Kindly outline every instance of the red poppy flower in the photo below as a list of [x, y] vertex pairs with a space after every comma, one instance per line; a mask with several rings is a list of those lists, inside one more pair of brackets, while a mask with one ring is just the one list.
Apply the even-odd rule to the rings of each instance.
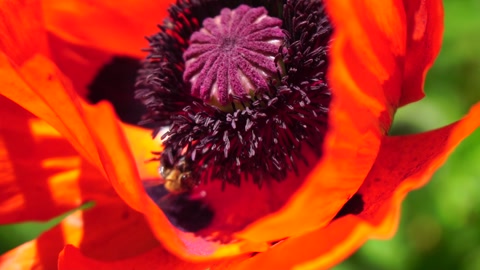
[[7, 269], [17, 267], [31, 268], [35, 267], [54, 268], [61, 249], [58, 265], [61, 269], [103, 268], [222, 269], [280, 268], [318, 269], [331, 267], [349, 255], [369, 238], [384, 238], [392, 235], [398, 222], [400, 203], [409, 191], [424, 185], [458, 143], [480, 125], [480, 105], [476, 105], [463, 120], [443, 128], [425, 133], [405, 136], [387, 136], [396, 108], [422, 98], [424, 77], [440, 48], [443, 18], [442, 2], [434, 0], [412, 1], [325, 1], [328, 17], [335, 30], [329, 48], [327, 81], [333, 95], [328, 114], [328, 129], [322, 144], [321, 159], [304, 149], [301, 153], [307, 161], [316, 161], [307, 166], [300, 162], [298, 175], [289, 170], [281, 181], [266, 181], [260, 189], [255, 181], [242, 182], [239, 188], [229, 184], [222, 190], [222, 181], [196, 183], [207, 195], [200, 196], [214, 214], [198, 231], [173, 224], [172, 217], [161, 210], [144, 188], [146, 180], [158, 179], [157, 164], [144, 162], [152, 158], [151, 151], [161, 151], [160, 144], [150, 138], [150, 131], [119, 122], [110, 104], [88, 105], [84, 100], [87, 86], [99, 69], [115, 54], [143, 58], [139, 48], [146, 47], [141, 37], [156, 32], [155, 25], [165, 17], [170, 1], [75, 1], [24, 1], [5, 1], [0, 4], [0, 49], [1, 113], [0, 162], [1, 173], [0, 220], [2, 224], [33, 220], [45, 220], [90, 201], [97, 203], [92, 210], [78, 211], [38, 238], [2, 255], [0, 264]]

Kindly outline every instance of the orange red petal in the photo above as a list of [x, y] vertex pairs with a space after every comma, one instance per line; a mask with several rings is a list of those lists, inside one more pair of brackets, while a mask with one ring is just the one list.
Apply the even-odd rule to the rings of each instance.
[[440, 50], [443, 33], [443, 6], [442, 1], [436, 0], [423, 0], [419, 1], [403, 0], [407, 21], [407, 49], [408, 53], [405, 59], [404, 76], [403, 74], [404, 83], [402, 89], [402, 94], [399, 105], [401, 106], [419, 100], [424, 96], [423, 89], [423, 83], [425, 79], [427, 71], [433, 63]]
[[261, 253], [240, 263], [232, 269], [261, 269], [265, 267], [291, 269], [328, 269], [343, 260], [370, 238], [386, 238], [392, 236], [398, 224], [401, 203], [408, 192], [426, 184], [433, 174], [444, 162], [457, 145], [480, 125], [480, 102], [470, 112], [463, 120], [440, 129], [420, 134], [402, 136], [384, 137], [376, 163], [358, 192], [364, 201], [364, 210], [358, 215], [348, 215], [333, 221], [328, 226], [300, 236], [288, 239], [274, 246], [267, 252]]
[[48, 123], [65, 136], [79, 152], [91, 162], [99, 166], [100, 161], [94, 144], [88, 130], [83, 122], [82, 116], [79, 110], [79, 99], [69, 86], [67, 81], [53, 63], [44, 56], [39, 54], [28, 60], [20, 67], [16, 68], [9, 62], [5, 55], [0, 53], [0, 83], [5, 86], [0, 89], [0, 93], [23, 107]]
[[[425, 77], [404, 76], [404, 62], [407, 61], [416, 68], [416, 74], [424, 74], [438, 52], [443, 27], [441, 17], [443, 13], [440, 1], [432, 1], [422, 2], [426, 7], [422, 16], [427, 24], [430, 38], [422, 39], [423, 44], [415, 44], [417, 50], [430, 50], [417, 63], [415, 53], [409, 50], [411, 35], [406, 35], [420, 27], [419, 20], [413, 21], [409, 18], [419, 9], [417, 5], [395, 1], [369, 2], [371, 1], [325, 1], [335, 29], [330, 57], [329, 80], [334, 94], [330, 112], [329, 129], [325, 143], [324, 156], [307, 178], [305, 183], [287, 205], [279, 212], [258, 221], [238, 235], [243, 238], [267, 241], [286, 237], [290, 234], [301, 234], [323, 226], [331, 220], [343, 205], [356, 191], [363, 182], [375, 159], [382, 137], [386, 135], [391, 124], [395, 110], [401, 104], [405, 103], [411, 92], [403, 91], [408, 87], [415, 85], [410, 91], [421, 93]], [[318, 209], [323, 209], [317, 215], [310, 215]], [[411, 94], [410, 101], [414, 100], [414, 96], [419, 94]]]
[[0, 188], [0, 223], [9, 223], [36, 220], [48, 220], [87, 202], [95, 202], [95, 207], [82, 211], [78, 211], [63, 221], [60, 225], [45, 233], [35, 240], [25, 244], [1, 256], [0, 261], [2, 269], [14, 269], [22, 263], [25, 269], [37, 265], [51, 270], [56, 263], [58, 253], [66, 243], [75, 244], [87, 255], [100, 260], [113, 260], [137, 255], [159, 245], [145, 220], [143, 215], [133, 210], [121, 200], [101, 173], [78, 154], [64, 137], [46, 123], [27, 112], [23, 108], [0, 95], [0, 112], [5, 119], [0, 126], [0, 169], [1, 175]]
[[[270, 242], [294, 235], [302, 234], [324, 226], [332, 219], [343, 205], [360, 187], [374, 162], [380, 146], [381, 139], [389, 129], [393, 116], [400, 93], [399, 72], [396, 59], [406, 53], [402, 34], [405, 30], [403, 25], [405, 19], [402, 15], [402, 6], [393, 1], [384, 1], [376, 3], [353, 1], [325, 1], [335, 30], [332, 43], [328, 80], [333, 93], [333, 100], [330, 106], [329, 126], [324, 145], [323, 157], [310, 172], [304, 183], [281, 210], [256, 222], [237, 235], [242, 238], [253, 240]], [[377, 11], [382, 9], [382, 15]]]
[[20, 65], [36, 53], [41, 53], [48, 54], [48, 48], [46, 34], [44, 30], [42, 18], [41, 1], [37, 0], [29, 0], [23, 1], [7, 0], [0, 2], [0, 32], [2, 36], [0, 40], [0, 51], [4, 52], [12, 62]]
[[[234, 256], [242, 253], [265, 250], [267, 244], [256, 242], [242, 242], [226, 245], [215, 243], [189, 233], [184, 233], [173, 227], [159, 208], [147, 195], [139, 178], [136, 165], [140, 166], [140, 172], [142, 167], [148, 165], [134, 162], [127, 140], [134, 141], [136, 146], [152, 146], [156, 143], [145, 133], [137, 133], [137, 137], [131, 132], [135, 130], [131, 128], [124, 129], [130, 133], [125, 138], [119, 125], [110, 119], [115, 117], [113, 110], [107, 103], [101, 103], [95, 107], [85, 106], [85, 120], [90, 129], [97, 144], [102, 147], [99, 151], [106, 172], [111, 183], [120, 196], [133, 208], [145, 214], [151, 225], [156, 235], [169, 250], [180, 256], [194, 260], [207, 260], [211, 258], [218, 258], [228, 256]], [[133, 153], [139, 157], [148, 154], [151, 148], [139, 148]], [[152, 168], [145, 174], [154, 176]]]
[[[406, 19], [402, 2], [393, 0], [385, 1], [360, 1], [348, 0], [346, 1], [327, 1], [327, 7], [336, 31], [336, 38], [334, 36], [332, 60], [337, 60], [343, 62], [354, 82], [362, 86], [357, 94], [361, 98], [372, 99], [386, 107], [387, 111], [391, 116], [397, 106], [401, 93], [401, 73], [403, 57], [409, 53], [406, 49]], [[371, 110], [377, 110], [378, 105], [366, 103]], [[331, 78], [332, 81], [339, 78]]]
[[88, 88], [91, 83], [103, 65], [107, 64], [113, 56], [113, 52], [101, 50], [89, 47], [86, 45], [78, 45], [62, 39], [49, 33], [48, 37], [51, 50], [51, 58], [62, 72], [64, 74], [71, 80], [74, 90], [82, 97], [86, 97], [89, 92]]
[[[111, 192], [112, 197], [110, 201], [99, 201], [94, 208], [84, 211], [78, 211], [69, 216], [58, 225], [46, 232], [36, 239], [26, 243], [0, 256], [0, 269], [56, 269], [59, 254], [66, 244], [78, 246], [81, 252], [93, 259], [105, 262], [138, 256], [159, 246], [141, 215], [133, 211], [120, 200], [115, 194]], [[70, 269], [77, 269], [80, 265]]]
[[144, 36], [151, 35], [157, 31], [157, 25], [161, 23], [167, 14], [166, 11], [173, 1], [137, 1], [133, 0], [117, 1], [104, 0], [94, 1], [68, 0], [60, 2], [53, 0], [45, 0], [43, 3], [43, 14], [47, 31], [55, 37], [80, 46], [89, 47], [122, 55], [138, 56], [142, 58], [143, 54], [140, 49], [146, 47], [147, 43], [143, 38]]
[[[3, 119], [0, 125], [0, 171], [1, 175], [0, 186], [0, 224], [10, 223], [34, 220], [46, 221], [63, 213], [79, 206], [91, 199], [91, 191], [101, 194], [109, 188], [108, 183], [102, 180], [102, 176], [94, 167], [87, 163], [55, 129], [26, 111], [18, 105], [0, 95], [0, 113]], [[80, 182], [87, 183], [86, 190], [80, 190]]]
[[99, 270], [104, 269], [116, 269], [120, 270], [135, 269], [150, 269], [154, 270], [167, 269], [177, 270], [184, 269], [208, 269], [208, 264], [196, 264], [180, 260], [169, 253], [161, 247], [158, 247], [138, 256], [121, 260], [110, 261], [110, 262], [94, 260], [82, 254], [80, 250], [68, 244], [59, 255], [58, 269], [62, 270], [63, 269], [67, 270], [72, 269], [82, 270], [97, 269]]

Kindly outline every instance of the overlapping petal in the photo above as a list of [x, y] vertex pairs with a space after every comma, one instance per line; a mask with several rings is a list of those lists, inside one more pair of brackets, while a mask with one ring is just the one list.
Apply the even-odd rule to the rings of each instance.
[[267, 267], [287, 269], [327, 269], [340, 262], [357, 249], [369, 238], [379, 238], [383, 239], [392, 236], [396, 229], [400, 212], [400, 206], [407, 193], [426, 184], [433, 174], [446, 160], [449, 155], [458, 144], [480, 126], [480, 104], [477, 104], [463, 120], [440, 129], [420, 134], [401, 136], [384, 137], [376, 162], [357, 194], [362, 202], [361, 212], [354, 215], [348, 215], [335, 220], [325, 227], [297, 237], [292, 237], [280, 244], [273, 247], [267, 252], [262, 253], [240, 263], [235, 269], [247, 269]]
[[[106, 262], [136, 257], [153, 250], [160, 249], [143, 218], [139, 213], [133, 211], [118, 198], [113, 197], [109, 202], [100, 201], [93, 209], [73, 213], [59, 224], [36, 239], [26, 243], [0, 256], [0, 269], [56, 269], [60, 251], [68, 244], [77, 246], [79, 251], [88, 255], [91, 259]], [[78, 265], [79, 261], [72, 261]], [[69, 269], [78, 269], [79, 266]]]
[[103, 178], [101, 174], [90, 165], [70, 146], [69, 142], [59, 135], [57, 131], [43, 121], [37, 118], [3, 96], [0, 96], [0, 113], [4, 119], [0, 125], [0, 137], [1, 161], [0, 170], [3, 178], [0, 184], [0, 223], [4, 224], [32, 220], [46, 221], [71, 209], [78, 207], [87, 201], [95, 199], [90, 194], [82, 196], [79, 186], [80, 182], [85, 183], [87, 188], [101, 194], [110, 188], [105, 181], [99, 183], [95, 185], [90, 185]]
[[[279, 240], [294, 234], [301, 234], [326, 225], [336, 214], [343, 205], [357, 190], [363, 182], [373, 163], [380, 147], [381, 138], [386, 135], [391, 124], [394, 113], [406, 93], [402, 90], [412, 85], [410, 77], [405, 76], [404, 63], [413, 59], [407, 47], [411, 42], [409, 33], [420, 27], [428, 27], [428, 40], [422, 42], [431, 44], [432, 50], [421, 59], [422, 63], [415, 66], [417, 73], [424, 74], [438, 52], [443, 27], [440, 21], [443, 15], [440, 1], [428, 1], [426, 11], [423, 17], [424, 21], [406, 21], [407, 17], [416, 12], [415, 5], [404, 6], [400, 1], [384, 1], [380, 3], [365, 1], [325, 1], [335, 28], [330, 59], [329, 80], [334, 93], [329, 122], [329, 130], [327, 134], [322, 159], [310, 173], [305, 183], [282, 210], [253, 224], [245, 231], [238, 233], [241, 237], [266, 241]], [[415, 91], [423, 93], [424, 75], [416, 86]], [[311, 213], [319, 209], [323, 209], [318, 214], [312, 217]], [[410, 44], [418, 50], [419, 44]]]
[[87, 202], [95, 202], [96, 206], [85, 211], [79, 211], [65, 219], [60, 225], [45, 233], [37, 239], [21, 246], [1, 256], [0, 263], [3, 269], [15, 269], [23, 263], [22, 269], [35, 266], [51, 269], [56, 265], [58, 254], [65, 244], [74, 244], [91, 257], [103, 260], [113, 260], [140, 254], [158, 245], [142, 215], [134, 211], [121, 200], [101, 173], [78, 154], [64, 137], [42, 120], [27, 112], [16, 104], [1, 95], [0, 100], [0, 111], [5, 120], [0, 126], [0, 170], [2, 174], [0, 204], [0, 223], [9, 223], [34, 220], [48, 220], [67, 211], [80, 206]]

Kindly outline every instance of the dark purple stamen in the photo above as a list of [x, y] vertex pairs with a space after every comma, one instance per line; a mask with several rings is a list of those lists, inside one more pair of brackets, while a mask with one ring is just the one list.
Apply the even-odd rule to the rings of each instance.
[[[144, 122], [156, 124], [155, 136], [163, 127], [168, 129], [163, 138], [164, 151], [157, 156], [161, 166], [174, 167], [182, 161], [189, 163], [191, 175], [197, 185], [219, 179], [224, 184], [240, 185], [242, 180], [251, 180], [260, 187], [264, 182], [285, 180], [290, 172], [299, 173], [299, 164], [310, 164], [302, 152], [306, 149], [313, 151], [319, 158], [322, 154], [323, 142], [327, 128], [331, 93], [326, 77], [329, 61], [327, 56], [333, 31], [322, 0], [228, 0], [179, 0], [169, 10], [170, 16], [160, 28], [159, 33], [149, 37], [149, 53], [137, 78], [136, 97], [144, 102], [148, 110]], [[199, 58], [204, 57], [203, 66], [208, 62], [209, 52], [190, 55], [195, 45], [193, 36], [199, 31], [208, 31], [203, 22], [222, 20], [224, 7], [231, 9], [229, 17], [240, 21], [233, 23], [236, 33], [235, 38], [244, 38], [249, 34], [241, 35], [246, 27], [256, 35], [269, 35], [260, 29], [265, 25], [252, 23], [263, 16], [265, 20], [282, 20], [282, 43], [276, 50], [270, 63], [276, 67], [271, 75], [265, 76], [269, 71], [254, 62], [245, 60], [252, 70], [262, 75], [263, 81], [267, 86], [266, 91], [254, 84], [255, 90], [241, 88], [242, 97], [235, 96], [233, 88], [224, 92], [222, 102], [227, 95], [227, 106], [218, 106], [220, 102], [219, 88], [215, 89], [218, 73], [212, 73], [203, 98], [200, 89], [192, 90], [196, 82], [205, 83], [197, 77], [203, 72], [212, 72], [212, 68], [202, 68]], [[226, 59], [232, 65], [229, 48], [239, 47], [253, 53], [261, 54], [263, 59], [271, 59], [257, 46], [243, 48], [244, 44], [222, 34], [223, 40], [217, 42], [217, 57], [224, 57], [223, 61], [216, 61], [218, 71], [228, 74]], [[251, 5], [244, 14], [255, 11], [257, 6], [264, 6], [273, 19], [264, 15], [244, 15], [242, 21], [231, 13], [238, 13], [239, 3]], [[234, 31], [218, 24], [211, 26], [211, 32]], [[201, 66], [195, 75], [184, 75], [192, 72], [188, 62], [193, 59], [194, 64]], [[224, 77], [221, 81], [228, 81], [229, 86], [234, 84], [232, 78]], [[254, 77], [246, 75], [250, 84]], [[270, 44], [266, 38], [260, 44]], [[240, 66], [237, 71], [243, 71]]]
[[267, 11], [264, 7], [254, 8], [245, 5], [241, 5], [233, 10], [226, 8], [222, 9], [220, 15], [214, 18], [208, 18], [203, 21], [203, 28], [191, 35], [190, 45], [183, 55], [185, 62], [185, 71], [182, 79], [191, 83], [191, 94], [207, 102], [218, 103], [225, 105], [232, 101], [234, 96], [242, 98], [268, 90], [268, 80], [277, 75], [277, 69], [274, 61], [284, 38], [284, 35], [280, 27], [283, 23], [280, 19], [267, 16]]

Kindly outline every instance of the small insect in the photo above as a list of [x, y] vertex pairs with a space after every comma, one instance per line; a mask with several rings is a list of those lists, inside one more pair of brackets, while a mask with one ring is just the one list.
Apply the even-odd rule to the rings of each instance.
[[160, 176], [164, 179], [165, 183], [164, 184], [165, 189], [172, 193], [177, 194], [191, 191], [197, 184], [197, 183], [193, 177], [190, 167], [185, 159], [182, 158], [172, 166], [167, 166], [162, 161], [159, 170]]

